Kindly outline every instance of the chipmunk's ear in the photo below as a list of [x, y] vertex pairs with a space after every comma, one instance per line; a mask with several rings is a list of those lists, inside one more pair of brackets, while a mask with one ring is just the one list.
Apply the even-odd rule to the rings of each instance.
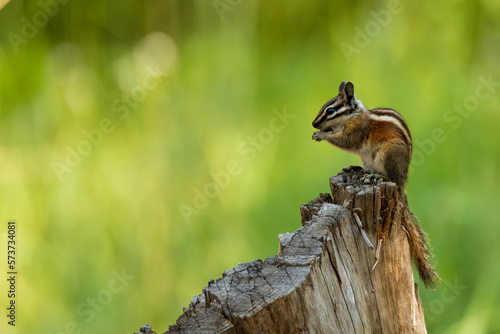
[[344, 81], [340, 84], [339, 89], [339, 95], [342, 94], [344, 94], [344, 90], [346, 83], [346, 81]]
[[352, 83], [350, 82], [346, 83], [344, 82], [345, 84], [344, 91], [348, 100], [354, 97], [354, 87]]
[[351, 108], [355, 108], [356, 106], [356, 101], [354, 95], [354, 87], [352, 83], [351, 82], [347, 82], [349, 83], [346, 83], [344, 89], [344, 93], [346, 97], [347, 103]]

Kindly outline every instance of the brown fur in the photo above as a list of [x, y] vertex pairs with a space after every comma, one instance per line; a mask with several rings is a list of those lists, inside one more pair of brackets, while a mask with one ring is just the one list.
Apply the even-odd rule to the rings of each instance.
[[[428, 237], [427, 235], [420, 226], [417, 218], [413, 215], [409, 209], [404, 211], [402, 219], [403, 225], [408, 237], [408, 240], [413, 260], [418, 270], [420, 278], [428, 289], [433, 289], [440, 283], [441, 279], [429, 261], [434, 257], [430, 249]], [[405, 208], [408, 208], [407, 203], [406, 204]], [[405, 201], [407, 201], [405, 195]]]
[[[354, 88], [352, 83], [343, 82], [339, 88], [339, 95], [327, 102], [320, 110], [313, 123], [314, 127], [320, 130], [313, 134], [313, 139], [317, 141], [325, 140], [335, 146], [347, 151], [360, 155], [367, 172], [383, 175], [397, 184], [406, 201], [405, 188], [412, 151], [411, 135], [406, 123], [401, 115], [394, 110], [388, 108], [366, 109], [354, 98]], [[419, 225], [417, 219], [408, 209], [403, 218], [403, 226], [407, 233], [412, 255], [420, 276], [427, 288], [433, 288], [441, 280], [430, 263], [432, 256], [426, 234]]]

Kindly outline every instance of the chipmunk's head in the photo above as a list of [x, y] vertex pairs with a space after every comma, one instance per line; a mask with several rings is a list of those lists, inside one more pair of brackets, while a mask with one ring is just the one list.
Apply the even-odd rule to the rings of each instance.
[[343, 81], [340, 85], [338, 95], [326, 103], [320, 110], [312, 124], [316, 128], [324, 131], [330, 128], [333, 129], [342, 124], [350, 118], [354, 117], [360, 112], [365, 109], [360, 100], [357, 100], [354, 94], [354, 87], [352, 83]]

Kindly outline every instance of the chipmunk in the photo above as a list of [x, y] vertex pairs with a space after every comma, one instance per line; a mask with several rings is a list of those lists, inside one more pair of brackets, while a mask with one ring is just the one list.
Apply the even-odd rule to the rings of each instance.
[[[355, 97], [353, 83], [344, 81], [340, 85], [338, 95], [329, 101], [321, 108], [312, 125], [321, 131], [314, 132], [312, 139], [319, 141], [325, 140], [337, 147], [360, 156], [366, 173], [380, 176], [396, 183], [407, 202], [405, 191], [412, 151], [412, 138], [406, 122], [400, 114], [393, 109], [385, 108], [368, 109]], [[432, 257], [428, 244], [427, 236], [418, 224], [418, 220], [408, 209], [404, 216], [403, 223], [408, 235], [411, 252], [421, 278], [427, 288], [433, 288], [441, 280], [428, 260]]]

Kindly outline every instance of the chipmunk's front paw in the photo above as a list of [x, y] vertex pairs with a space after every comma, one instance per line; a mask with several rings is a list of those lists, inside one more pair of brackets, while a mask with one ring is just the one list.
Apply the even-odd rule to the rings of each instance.
[[318, 142], [323, 140], [323, 133], [320, 131], [318, 131], [313, 133], [312, 138], [313, 140], [318, 141]]

